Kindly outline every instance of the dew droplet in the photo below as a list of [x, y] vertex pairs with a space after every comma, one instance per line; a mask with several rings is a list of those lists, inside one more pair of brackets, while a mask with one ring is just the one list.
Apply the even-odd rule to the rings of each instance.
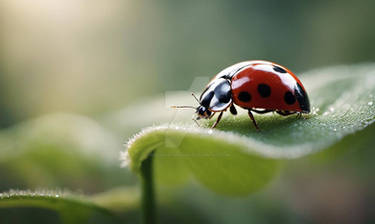
[[313, 107], [312, 109], [312, 113], [313, 115], [317, 115], [320, 110], [320, 108]]

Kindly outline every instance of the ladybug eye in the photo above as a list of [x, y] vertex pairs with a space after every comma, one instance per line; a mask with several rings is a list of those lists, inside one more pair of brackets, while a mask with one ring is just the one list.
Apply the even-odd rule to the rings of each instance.
[[206, 110], [204, 107], [199, 107], [198, 112], [198, 114], [203, 115], [204, 115], [204, 114]]

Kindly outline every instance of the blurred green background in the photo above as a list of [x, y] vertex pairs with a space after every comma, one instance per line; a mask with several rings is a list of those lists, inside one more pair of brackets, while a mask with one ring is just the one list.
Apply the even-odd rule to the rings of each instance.
[[[107, 116], [136, 103], [149, 102], [143, 100], [170, 91], [189, 89], [195, 77], [212, 76], [225, 67], [240, 61], [255, 59], [263, 59], [278, 62], [298, 74], [311, 69], [332, 65], [375, 61], [374, 1], [299, 1], [295, 0], [277, 1], [141, 1], [27, 0], [1, 0], [0, 5], [0, 158], [0, 191], [6, 191], [12, 188], [28, 189], [47, 188], [66, 188], [87, 194], [104, 192], [115, 187], [134, 186], [136, 182], [135, 177], [119, 167], [118, 155], [124, 141], [132, 134], [136, 133], [142, 127], [115, 127], [105, 122]], [[165, 218], [165, 222], [188, 220], [196, 222], [229, 223], [224, 220], [229, 209], [237, 218], [233, 223], [239, 223], [251, 216], [258, 223], [276, 221], [283, 223], [310, 223], [319, 222], [322, 214], [319, 209], [325, 206], [332, 208], [339, 204], [347, 206], [325, 214], [331, 222], [358, 221], [365, 223], [375, 217], [368, 209], [375, 192], [365, 190], [374, 186], [372, 182], [368, 183], [366, 173], [361, 170], [347, 173], [342, 166], [326, 165], [333, 171], [321, 177], [324, 169], [298, 164], [299, 169], [313, 173], [308, 183], [320, 183], [324, 187], [333, 182], [345, 186], [331, 207], [315, 197], [318, 193], [311, 188], [308, 193], [298, 191], [298, 186], [306, 174], [291, 172], [290, 182], [284, 181], [264, 192], [241, 201], [218, 197], [204, 190], [194, 198], [195, 188], [181, 191], [175, 201], [184, 200], [184, 204], [171, 202], [163, 211], [173, 210], [176, 217]], [[352, 163], [368, 171], [370, 164], [358, 162], [367, 157], [368, 150]], [[315, 204], [303, 207], [304, 200], [297, 200], [300, 195], [306, 193]], [[297, 191], [291, 198], [291, 202], [284, 202], [284, 195], [292, 194], [288, 187]], [[354, 215], [349, 218], [341, 214], [347, 210], [352, 210]], [[141, 122], [146, 118], [137, 116], [133, 120]], [[348, 201], [338, 201], [349, 197], [355, 198]], [[362, 180], [356, 173], [365, 173]], [[346, 156], [342, 161], [347, 162], [351, 156]], [[369, 147], [368, 143], [362, 143], [364, 149]], [[218, 204], [224, 205], [218, 209], [214, 206]], [[191, 213], [201, 214], [192, 217]]]
[[143, 1], [72, 1], [48, 1], [2, 0], [0, 11], [1, 18], [0, 99], [1, 110], [0, 123], [4, 127], [25, 119], [47, 113], [61, 111], [91, 115], [95, 115], [120, 108], [143, 97], [171, 90], [188, 89], [196, 76], [212, 76], [222, 68], [240, 61], [252, 59], [264, 59], [277, 62], [297, 73], [318, 67], [367, 61], [374, 61], [374, 47], [375, 31], [372, 27], [375, 16], [373, 12], [375, 5], [374, 1], [238, 1], [217, 1], [213, 2], [189, 1], [182, 2], [170, 1], [147, 2]]

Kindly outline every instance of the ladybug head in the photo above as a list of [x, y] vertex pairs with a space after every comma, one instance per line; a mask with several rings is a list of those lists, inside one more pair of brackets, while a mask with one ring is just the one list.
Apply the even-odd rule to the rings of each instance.
[[232, 103], [232, 99], [230, 82], [224, 78], [220, 78], [214, 80], [209, 84], [201, 95], [199, 99], [193, 94], [193, 96], [200, 105], [198, 107], [190, 106], [172, 106], [172, 108], [191, 108], [196, 110], [197, 118], [196, 116], [195, 120], [208, 119], [212, 117], [213, 113], [223, 111], [227, 109]]
[[196, 120], [203, 119], [201, 118], [205, 119], [208, 119], [212, 114], [212, 112], [205, 107], [203, 106], [198, 106], [196, 110], [197, 116]]
[[200, 105], [198, 107], [190, 106], [170, 106], [173, 108], [178, 108], [176, 109], [185, 108], [195, 109], [195, 114], [196, 112], [197, 116], [194, 120], [207, 119], [211, 117], [212, 113], [208, 108], [208, 106], [202, 104], [202, 103], [192, 92], [192, 95], [197, 101]]

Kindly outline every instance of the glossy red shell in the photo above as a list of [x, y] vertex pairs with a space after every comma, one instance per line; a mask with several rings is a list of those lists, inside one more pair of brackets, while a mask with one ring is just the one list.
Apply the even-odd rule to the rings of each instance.
[[[232, 98], [234, 103], [239, 106], [246, 109], [257, 108], [261, 108], [269, 110], [281, 110], [299, 112], [309, 112], [310, 108], [301, 108], [300, 99], [297, 100], [296, 95], [296, 91], [302, 92], [305, 98], [301, 100], [308, 100], [307, 95], [301, 82], [291, 71], [284, 67], [275, 63], [264, 61], [255, 61], [235, 74], [231, 79]], [[262, 91], [259, 90], [259, 85], [266, 86], [269, 91], [262, 95]], [[286, 94], [292, 95], [295, 99], [287, 100]], [[244, 94], [245, 91], [247, 97], [245, 101], [239, 94]]]

